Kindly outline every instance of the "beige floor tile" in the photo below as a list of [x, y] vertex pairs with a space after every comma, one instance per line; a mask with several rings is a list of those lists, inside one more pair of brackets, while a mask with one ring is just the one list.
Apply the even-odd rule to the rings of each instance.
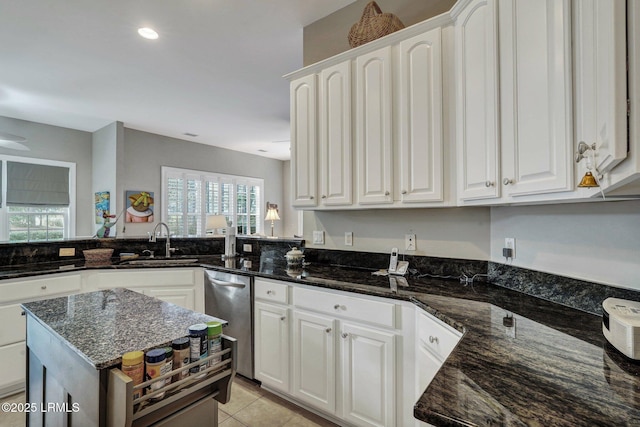
[[337, 427], [337, 425], [317, 415], [302, 409], [301, 412], [297, 414], [286, 424], [282, 427]]
[[234, 418], [228, 418], [227, 420], [219, 424], [219, 427], [247, 427], [243, 424], [239, 421]]
[[[26, 414], [23, 412], [8, 412], [0, 411], [0, 426], [5, 427], [24, 427], [26, 424]], [[25, 403], [25, 393], [20, 393], [1, 399], [0, 399], [2, 403]]]
[[254, 402], [234, 415], [233, 417], [244, 424], [249, 427], [283, 427], [288, 422], [292, 420], [297, 414], [288, 408], [277, 404], [265, 397]]
[[228, 414], [233, 415], [242, 409], [259, 399], [261, 395], [257, 393], [252, 389], [245, 386], [241, 383], [234, 380], [234, 382], [231, 388], [231, 398], [227, 404], [220, 404], [219, 408]]
[[230, 417], [230, 415], [219, 408], [221, 407], [219, 404], [218, 411], [218, 422], [220, 423], [224, 421]]

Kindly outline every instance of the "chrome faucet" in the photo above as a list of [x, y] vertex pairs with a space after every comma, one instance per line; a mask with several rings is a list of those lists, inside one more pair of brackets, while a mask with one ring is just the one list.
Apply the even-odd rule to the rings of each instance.
[[167, 224], [163, 222], [159, 222], [154, 228], [149, 238], [149, 242], [156, 242], [157, 238], [156, 234], [157, 230], [160, 226], [164, 226], [166, 231], [165, 254], [166, 258], [170, 258], [171, 253], [175, 251], [175, 248], [171, 248], [170, 241], [170, 233], [169, 228]]

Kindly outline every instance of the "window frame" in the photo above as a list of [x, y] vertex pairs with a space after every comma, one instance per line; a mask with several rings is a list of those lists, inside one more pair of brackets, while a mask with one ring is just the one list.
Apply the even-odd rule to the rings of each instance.
[[[9, 221], [10, 215], [6, 200], [7, 186], [7, 162], [16, 162], [40, 165], [64, 167], [69, 169], [69, 206], [66, 208], [67, 212], [63, 214], [65, 219], [64, 230], [62, 239], [43, 240], [33, 240], [33, 242], [58, 241], [76, 237], [76, 163], [56, 160], [26, 157], [8, 155], [0, 154], [0, 161], [2, 164], [2, 183], [1, 187], [2, 195], [2, 206], [0, 206], [0, 241], [5, 242], [9, 242]], [[31, 207], [44, 207], [40, 205], [24, 205]]]
[[[161, 221], [168, 223], [169, 216], [168, 189], [167, 183], [169, 178], [179, 178], [184, 180], [185, 190], [185, 203], [182, 210], [183, 218], [183, 229], [187, 230], [186, 216], [195, 216], [186, 212], [186, 179], [197, 179], [200, 183], [200, 213], [194, 215], [199, 216], [201, 234], [178, 236], [179, 237], [202, 237], [206, 236], [205, 224], [207, 215], [206, 192], [206, 182], [216, 182], [220, 185], [225, 184], [231, 184], [232, 192], [231, 213], [221, 213], [220, 196], [216, 202], [219, 213], [231, 218], [233, 228], [238, 232], [238, 211], [237, 206], [238, 198], [237, 185], [255, 186], [259, 188], [258, 200], [256, 206], [256, 233], [264, 233], [264, 221], [259, 220], [262, 215], [262, 205], [264, 201], [264, 179], [258, 178], [181, 168], [161, 166], [161, 200], [162, 204], [161, 215]], [[252, 214], [250, 210], [250, 197], [247, 197], [247, 220], [249, 225]]]

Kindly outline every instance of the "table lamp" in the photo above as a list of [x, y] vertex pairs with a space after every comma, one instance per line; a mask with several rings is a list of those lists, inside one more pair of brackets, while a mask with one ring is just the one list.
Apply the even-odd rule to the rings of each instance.
[[280, 220], [277, 209], [277, 205], [267, 205], [269, 206], [265, 220], [270, 221], [271, 221], [271, 236], [269, 237], [274, 237], [274, 221], [279, 220]]
[[228, 225], [227, 221], [224, 215], [207, 215], [206, 226], [206, 231], [208, 235], [210, 231], [212, 231], [211, 235], [216, 235], [216, 230], [219, 229], [226, 228]]

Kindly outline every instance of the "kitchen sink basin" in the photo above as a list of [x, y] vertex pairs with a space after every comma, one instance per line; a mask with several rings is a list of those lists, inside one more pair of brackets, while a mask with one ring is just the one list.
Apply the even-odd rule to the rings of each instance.
[[199, 259], [195, 258], [150, 258], [148, 259], [144, 259], [128, 260], [119, 264], [122, 265], [139, 265], [146, 266], [155, 265], [159, 266], [174, 265], [179, 265], [197, 263]]

